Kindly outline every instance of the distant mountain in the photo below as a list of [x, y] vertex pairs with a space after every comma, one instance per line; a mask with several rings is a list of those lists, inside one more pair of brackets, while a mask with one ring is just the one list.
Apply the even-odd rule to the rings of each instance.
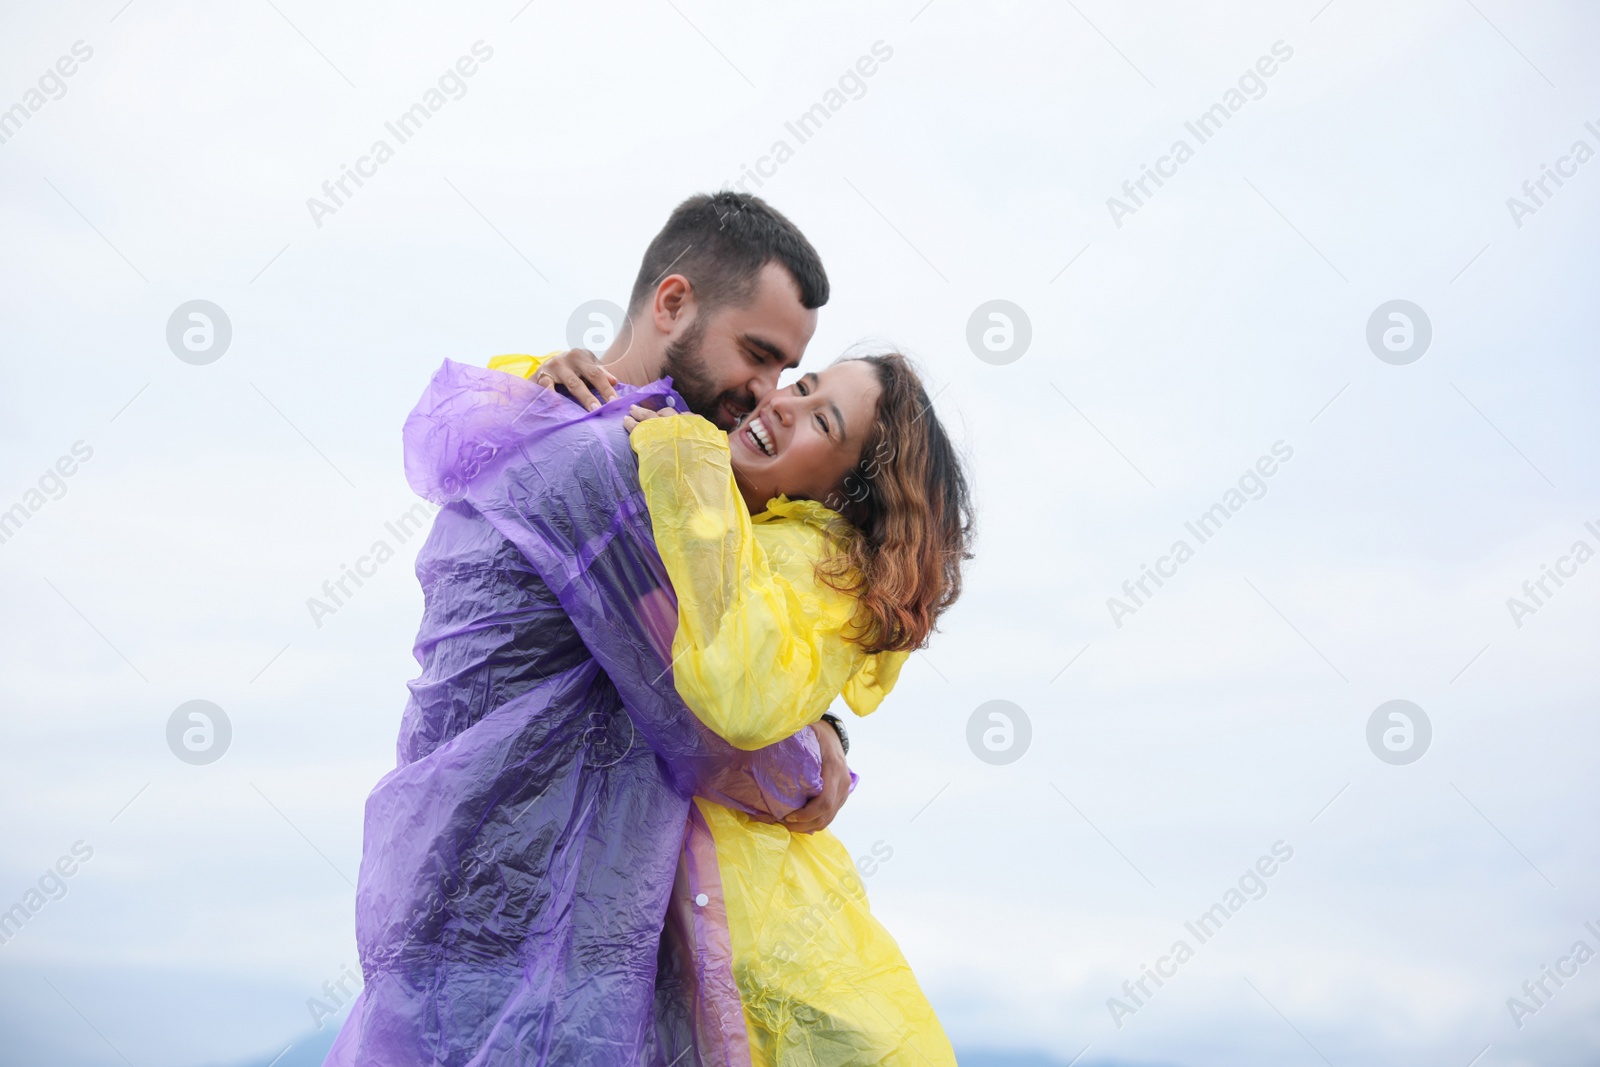
[[336, 1020], [330, 1019], [322, 1030], [304, 1034], [291, 1042], [286, 1041], [287, 1049], [268, 1057], [233, 1063], [228, 1067], [321, 1067], [343, 1021], [342, 1017]]
[[[958, 1050], [957, 1059], [960, 1067], [1067, 1067], [1071, 1056], [1061, 1057], [1033, 1051], [1010, 1051], [975, 1049]], [[1071, 1067], [1179, 1067], [1174, 1064], [1160, 1064], [1147, 1061], [1138, 1062], [1089, 1057], [1074, 1062]]]
[[[338, 1031], [338, 1025], [330, 1019], [329, 1025], [322, 1031], [304, 1035], [289, 1045], [289, 1049], [276, 1059], [269, 1057], [235, 1064], [230, 1067], [320, 1067]], [[957, 1051], [959, 1067], [1067, 1067], [1070, 1057], [1062, 1058], [1039, 1052], [1028, 1052], [971, 1049]], [[1076, 1062], [1072, 1067], [1177, 1067], [1179, 1065], [1087, 1058]]]

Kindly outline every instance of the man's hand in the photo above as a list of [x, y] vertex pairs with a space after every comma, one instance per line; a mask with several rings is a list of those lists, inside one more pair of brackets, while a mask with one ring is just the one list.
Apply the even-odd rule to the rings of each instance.
[[819, 721], [810, 725], [817, 737], [821, 752], [823, 786], [820, 794], [810, 799], [804, 806], [785, 817], [782, 822], [791, 832], [812, 833], [827, 828], [849, 796], [850, 776], [839, 735], [828, 723]]
[[594, 353], [585, 349], [571, 349], [544, 362], [531, 379], [536, 383], [549, 389], [563, 388], [571, 398], [591, 412], [605, 403], [618, 398], [614, 387], [619, 381], [601, 365]]

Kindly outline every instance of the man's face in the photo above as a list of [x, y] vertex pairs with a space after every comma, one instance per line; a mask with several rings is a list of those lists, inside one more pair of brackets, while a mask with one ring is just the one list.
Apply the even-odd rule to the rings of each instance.
[[762, 268], [753, 297], [739, 306], [725, 305], [703, 315], [699, 309], [665, 348], [664, 369], [693, 412], [728, 430], [776, 388], [781, 372], [797, 365], [814, 332], [817, 319], [816, 310], [803, 307], [798, 286], [785, 268], [773, 261]]

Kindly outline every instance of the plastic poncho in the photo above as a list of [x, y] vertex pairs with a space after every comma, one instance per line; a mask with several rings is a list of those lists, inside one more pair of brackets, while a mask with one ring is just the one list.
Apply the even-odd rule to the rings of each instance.
[[811, 729], [755, 752], [735, 749], [698, 722], [675, 693], [669, 673], [677, 607], [654, 543], [622, 417], [631, 401], [669, 396], [665, 383], [631, 391], [595, 414], [516, 376], [445, 361], [405, 425], [407, 479], [421, 495], [443, 506], [415, 564], [426, 605], [414, 651], [423, 670], [410, 687], [397, 747], [398, 763], [367, 800], [355, 927], [365, 983], [326, 1061], [338, 1065], [583, 1065], [688, 1064], [679, 1009], [685, 985], [667, 974], [657, 994], [661, 936], [695, 793], [743, 810], [784, 814], [821, 789], [818, 749]]
[[[669, 949], [692, 980], [686, 987], [699, 1062], [722, 1065], [953, 1065], [955, 1060], [946, 1036], [893, 939], [871, 914], [858, 868], [833, 833], [795, 834], [704, 798], [696, 799], [669, 915]], [[775, 499], [753, 520], [733, 478], [727, 435], [696, 415], [647, 419], [631, 435], [658, 548], [678, 595], [678, 629], [672, 645], [675, 687], [703, 722], [742, 748], [763, 746], [818, 718], [840, 694], [857, 715], [873, 711], [896, 681], [906, 653], [867, 654], [849, 638], [857, 602], [817, 579], [815, 564], [831, 549], [827, 527], [839, 516], [816, 502]], [[862, 858], [865, 871], [884, 857], [881, 843]]]

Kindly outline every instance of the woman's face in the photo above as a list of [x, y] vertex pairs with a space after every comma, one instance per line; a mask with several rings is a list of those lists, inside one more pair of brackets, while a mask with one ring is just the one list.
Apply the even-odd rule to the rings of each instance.
[[857, 466], [874, 421], [881, 390], [875, 369], [865, 361], [849, 360], [834, 364], [818, 374], [806, 374], [787, 387], [768, 394], [752, 413], [740, 420], [729, 435], [733, 469], [741, 491], [752, 514], [764, 510], [768, 501], [777, 496], [824, 501], [842, 486], [845, 476]]

